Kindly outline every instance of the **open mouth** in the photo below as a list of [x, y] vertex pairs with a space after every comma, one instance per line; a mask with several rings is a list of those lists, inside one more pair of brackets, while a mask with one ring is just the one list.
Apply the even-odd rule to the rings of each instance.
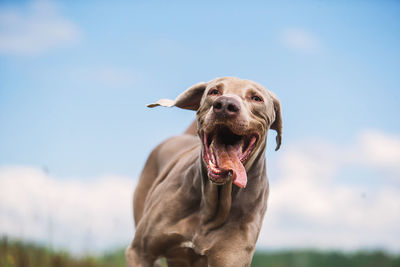
[[241, 188], [245, 187], [247, 183], [247, 176], [244, 164], [255, 147], [258, 139], [258, 134], [238, 135], [233, 133], [231, 129], [224, 125], [217, 125], [211, 133], [203, 133], [203, 143], [204, 149], [203, 158], [207, 166], [208, 174], [211, 181], [217, 184], [224, 184], [232, 178], [234, 184]]

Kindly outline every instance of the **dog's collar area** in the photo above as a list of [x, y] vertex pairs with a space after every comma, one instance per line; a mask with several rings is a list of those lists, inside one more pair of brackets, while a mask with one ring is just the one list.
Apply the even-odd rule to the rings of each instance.
[[258, 135], [253, 133], [249, 134], [240, 135], [233, 133], [231, 129], [223, 125], [218, 125], [209, 133], [202, 132], [203, 149], [203, 159], [207, 167], [209, 179], [216, 184], [224, 184], [229, 181], [231, 181], [240, 188], [244, 188], [247, 183], [247, 176], [244, 164], [254, 149], [258, 139]]

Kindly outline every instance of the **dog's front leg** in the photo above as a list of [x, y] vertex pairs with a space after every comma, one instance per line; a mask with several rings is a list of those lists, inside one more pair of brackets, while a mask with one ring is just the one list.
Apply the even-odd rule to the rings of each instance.
[[209, 266], [216, 267], [233, 267], [231, 266], [240, 267], [250, 267], [251, 262], [252, 258], [252, 253], [251, 256], [248, 252], [244, 251], [239, 252], [235, 253], [228, 253], [222, 251], [220, 252], [213, 253], [208, 256], [208, 262]]
[[254, 252], [254, 245], [245, 241], [247, 240], [241, 235], [231, 235], [230, 238], [225, 238], [219, 242], [217, 242], [207, 254], [208, 262], [209, 266], [216, 267], [233, 267], [231, 266], [240, 267], [250, 267], [250, 266]]
[[154, 259], [150, 259], [142, 257], [140, 257], [138, 251], [130, 245], [126, 250], [125, 252], [125, 256], [127, 265], [127, 267], [153, 267], [153, 265]]

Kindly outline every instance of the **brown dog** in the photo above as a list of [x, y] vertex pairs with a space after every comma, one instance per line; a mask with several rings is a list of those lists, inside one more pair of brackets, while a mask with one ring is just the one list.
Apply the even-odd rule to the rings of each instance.
[[266, 136], [269, 128], [277, 131], [277, 151], [281, 145], [282, 121], [280, 104], [276, 96], [255, 82], [231, 77], [227, 77], [197, 84], [191, 87], [178, 96], [175, 101], [164, 99], [147, 106], [175, 106], [185, 109], [196, 110], [197, 127], [193, 125], [182, 135], [168, 139], [153, 150], [146, 163], [134, 195], [134, 212], [136, 231], [134, 239], [126, 252], [127, 266], [158, 266], [160, 257], [166, 257], [169, 266], [250, 266], [251, 261], [266, 209], [269, 190], [265, 163]]

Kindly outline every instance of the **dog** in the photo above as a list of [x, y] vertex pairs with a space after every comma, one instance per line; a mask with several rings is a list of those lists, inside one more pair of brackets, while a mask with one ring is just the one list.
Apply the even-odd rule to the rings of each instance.
[[276, 130], [276, 150], [280, 148], [283, 128], [280, 102], [276, 96], [258, 83], [233, 77], [224, 77], [196, 84], [184, 91], [175, 100], [163, 99], [147, 107], [166, 106], [196, 111], [196, 120], [183, 135], [170, 138], [159, 145], [152, 151], [146, 162], [134, 195], [134, 217], [136, 228], [134, 239], [126, 251], [126, 260], [129, 267], [161, 266], [160, 258], [165, 258], [169, 266], [213, 266], [217, 267], [250, 266], [266, 209], [269, 190], [269, 185], [266, 174], [266, 140], [268, 129]]

